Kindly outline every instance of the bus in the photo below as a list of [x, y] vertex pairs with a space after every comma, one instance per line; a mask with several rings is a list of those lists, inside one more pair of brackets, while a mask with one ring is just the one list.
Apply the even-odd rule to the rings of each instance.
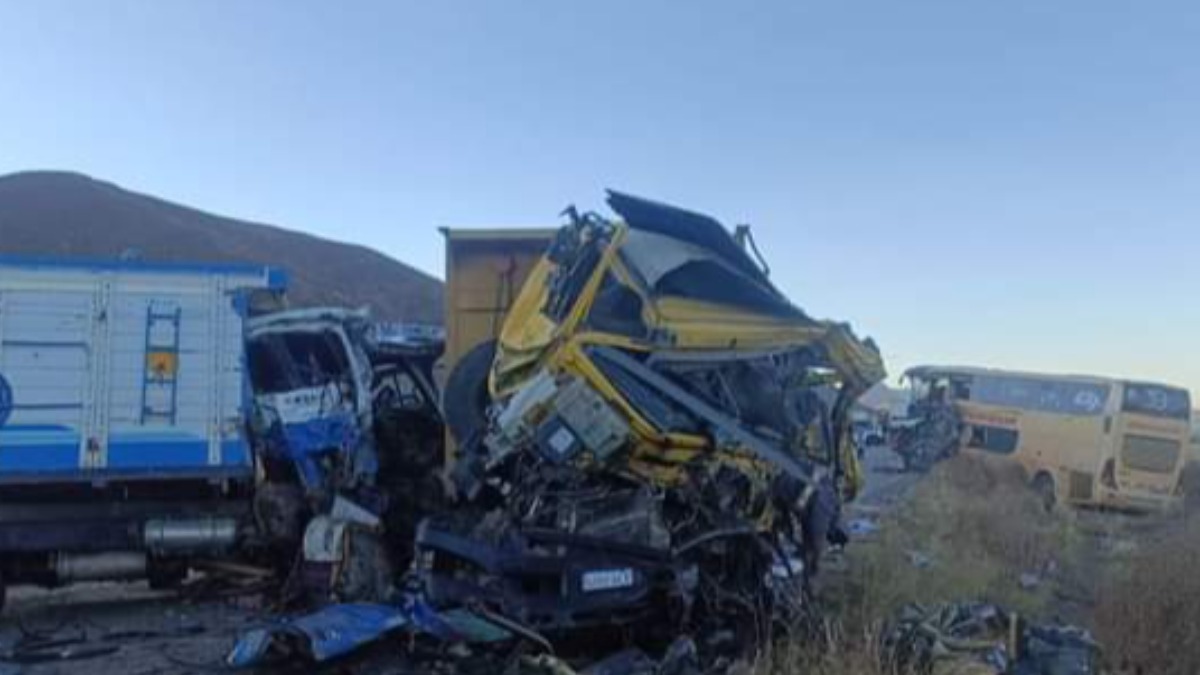
[[1164, 384], [1099, 377], [1049, 375], [966, 367], [919, 366], [904, 373], [910, 384], [915, 407], [928, 409], [932, 402], [951, 405], [960, 420], [959, 449], [1008, 456], [1022, 466], [1048, 507], [1058, 503], [1136, 511], [1162, 511], [1177, 508], [1182, 502], [1181, 470], [1186, 465], [1193, 407], [1188, 390]]

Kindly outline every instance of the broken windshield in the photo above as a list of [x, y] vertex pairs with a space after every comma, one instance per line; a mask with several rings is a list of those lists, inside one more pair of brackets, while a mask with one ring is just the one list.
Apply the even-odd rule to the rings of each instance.
[[653, 232], [630, 229], [621, 248], [621, 255], [628, 267], [640, 278], [652, 295], [657, 297], [672, 296], [785, 316], [796, 316], [799, 311], [784, 299], [771, 287], [737, 269], [710, 250], [696, 244]]
[[348, 378], [350, 371], [350, 363], [339, 335], [331, 330], [308, 332], [269, 333], [250, 340], [247, 348], [251, 379], [254, 389], [261, 393], [275, 393], [322, 386]]
[[1189, 391], [1182, 389], [1152, 384], [1126, 383], [1122, 408], [1126, 412], [1175, 419], [1189, 419], [1191, 406]]

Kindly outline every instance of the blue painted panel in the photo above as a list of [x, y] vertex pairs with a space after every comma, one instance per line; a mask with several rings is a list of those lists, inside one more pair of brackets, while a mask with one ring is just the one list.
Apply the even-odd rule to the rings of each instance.
[[286, 289], [290, 281], [288, 273], [285, 269], [276, 267], [267, 267], [268, 283], [268, 288], [281, 291]]
[[227, 466], [241, 466], [250, 464], [250, 454], [248, 444], [245, 440], [241, 439], [224, 441], [221, 448], [222, 456], [222, 465]]
[[251, 469], [250, 450], [245, 439], [231, 439], [222, 443], [224, 463], [218, 467], [208, 465], [208, 443], [204, 440], [186, 433], [167, 431], [138, 434], [127, 433], [114, 435], [109, 446], [109, 463], [107, 469], [85, 470], [79, 468], [79, 434], [74, 430], [60, 425], [11, 425], [0, 429], [0, 482], [43, 479], [50, 475], [66, 479], [90, 480], [110, 475], [128, 475], [155, 476], [168, 479], [175, 475], [192, 477], [210, 472], [225, 475], [230, 471], [250, 473]]
[[57, 472], [79, 470], [79, 442], [34, 443], [0, 440], [0, 473]]
[[313, 661], [322, 662], [347, 654], [409, 624], [408, 610], [398, 605], [353, 603], [327, 606], [310, 614], [287, 619], [264, 627], [256, 627], [242, 635], [226, 659], [226, 663], [235, 668], [247, 668], [265, 663], [272, 648], [283, 637], [298, 637], [306, 641]]
[[108, 450], [108, 469], [151, 469], [177, 467], [202, 467], [208, 465], [208, 443], [202, 440], [163, 440], [159, 441], [136, 441], [110, 442]]

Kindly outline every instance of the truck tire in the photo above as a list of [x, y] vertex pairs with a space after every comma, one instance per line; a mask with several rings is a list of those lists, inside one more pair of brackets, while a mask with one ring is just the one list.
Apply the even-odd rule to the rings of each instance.
[[489, 340], [474, 347], [461, 358], [449, 376], [443, 394], [443, 407], [446, 423], [454, 439], [460, 446], [483, 432], [487, 425], [486, 410], [489, 401], [488, 378], [496, 351], [496, 340]]

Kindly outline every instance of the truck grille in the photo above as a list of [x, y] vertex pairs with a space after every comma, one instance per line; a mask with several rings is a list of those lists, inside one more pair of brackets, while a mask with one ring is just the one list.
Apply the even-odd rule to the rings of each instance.
[[1179, 441], [1131, 434], [1124, 436], [1122, 454], [1122, 460], [1125, 467], [1139, 471], [1158, 473], [1167, 473], [1173, 471], [1178, 463], [1181, 445]]

